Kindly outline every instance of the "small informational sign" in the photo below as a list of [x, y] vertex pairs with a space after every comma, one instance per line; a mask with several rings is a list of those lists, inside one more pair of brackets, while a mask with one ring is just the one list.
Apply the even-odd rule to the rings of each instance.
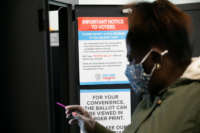
[[59, 45], [59, 15], [58, 11], [49, 11], [49, 24], [50, 38], [50, 46], [54, 47], [58, 47]]
[[101, 124], [107, 128], [118, 133], [122, 133], [125, 128], [131, 123], [131, 105], [130, 100], [131, 102], [130, 95], [130, 89], [88, 89], [80, 90], [80, 105], [87, 110], [94, 119]]
[[126, 56], [127, 52], [126, 45], [126, 36], [128, 32], [128, 17], [78, 17], [78, 24], [79, 56], [79, 69], [80, 85], [88, 85], [111, 84], [127, 84], [129, 83], [124, 73], [126, 66], [128, 62]]
[[49, 27], [50, 31], [59, 31], [59, 14], [58, 10], [54, 10], [56, 11], [49, 11]]

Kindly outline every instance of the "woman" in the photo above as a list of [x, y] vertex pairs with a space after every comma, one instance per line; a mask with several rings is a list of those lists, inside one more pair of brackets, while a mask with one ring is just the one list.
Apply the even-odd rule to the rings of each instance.
[[[192, 54], [189, 42], [190, 24], [189, 16], [166, 0], [158, 0], [152, 3], [145, 2], [129, 5], [128, 7], [132, 9], [132, 13], [129, 17], [129, 31], [127, 37], [127, 46], [128, 52], [127, 56], [130, 63], [127, 67], [125, 73], [128, 78], [133, 89], [137, 93], [143, 94], [142, 98], [133, 115], [131, 124], [125, 129], [124, 133], [200, 133], [200, 84], [199, 59], [196, 59], [191, 63]], [[78, 123], [82, 131], [89, 133], [109, 133], [113, 132], [107, 129], [98, 123], [83, 109], [78, 105], [66, 106], [66, 114], [68, 118], [72, 112], [73, 118], [68, 122], [71, 124]], [[196, 70], [191, 72], [195, 66]]]

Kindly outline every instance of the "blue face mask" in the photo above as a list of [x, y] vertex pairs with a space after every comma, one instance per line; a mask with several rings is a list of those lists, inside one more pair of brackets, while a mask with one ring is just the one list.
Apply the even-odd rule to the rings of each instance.
[[[133, 89], [135, 93], [142, 92], [148, 92], [148, 85], [151, 78], [156, 68], [156, 63], [152, 69], [150, 74], [145, 73], [143, 66], [144, 61], [148, 58], [152, 51], [152, 50], [147, 53], [147, 54], [139, 64], [136, 64], [134, 59], [131, 63], [132, 64], [127, 65], [126, 72], [125, 70], [125, 75], [126, 75], [129, 81], [131, 86]], [[165, 51], [161, 54], [162, 56], [168, 52], [167, 50]]]

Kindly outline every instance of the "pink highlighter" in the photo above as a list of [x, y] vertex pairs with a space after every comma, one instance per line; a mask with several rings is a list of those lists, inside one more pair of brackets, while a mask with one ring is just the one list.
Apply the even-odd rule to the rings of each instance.
[[56, 103], [56, 104], [65, 109], [65, 105], [61, 103], [57, 102]]
[[[72, 114], [71, 113], [70, 116], [69, 115], [67, 119], [73, 119], [74, 118], [73, 115], [71, 114], [77, 115], [75, 114], [78, 114], [76, 112], [72, 112]], [[57, 105], [65, 109], [66, 106], [64, 104], [57, 102], [56, 103]]]

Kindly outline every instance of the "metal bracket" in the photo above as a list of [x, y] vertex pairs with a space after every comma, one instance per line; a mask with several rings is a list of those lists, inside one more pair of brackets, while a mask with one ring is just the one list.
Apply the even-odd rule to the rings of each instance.
[[51, 0], [53, 1], [60, 2], [68, 4], [71, 4], [73, 8], [75, 5], [78, 5], [79, 0]]
[[123, 9], [122, 12], [124, 14], [130, 14], [134, 11], [130, 8], [126, 8], [128, 9]]

